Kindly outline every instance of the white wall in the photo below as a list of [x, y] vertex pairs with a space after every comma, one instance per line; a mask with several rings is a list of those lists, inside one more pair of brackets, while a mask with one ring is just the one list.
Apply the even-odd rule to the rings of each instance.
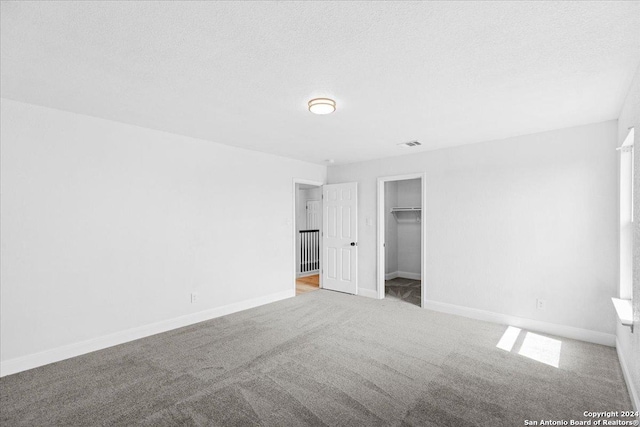
[[[611, 338], [615, 328], [614, 312], [609, 298], [616, 294], [617, 260], [617, 186], [616, 121], [600, 123], [513, 138], [353, 164], [331, 166], [328, 170], [328, 183], [357, 181], [359, 185], [359, 286], [371, 290], [376, 289], [376, 226], [366, 226], [365, 218], [376, 218], [376, 177], [426, 172], [426, 210], [423, 214], [423, 223], [426, 228], [425, 279], [428, 300], [593, 331], [598, 331]], [[546, 299], [546, 310], [536, 310], [536, 298]]]
[[[397, 227], [398, 241], [398, 270], [402, 278], [404, 275], [412, 277], [420, 276], [421, 271], [420, 242], [421, 224], [418, 222], [400, 222]], [[419, 179], [397, 181], [398, 201], [397, 207], [421, 207], [421, 180]], [[402, 273], [410, 273], [408, 275]]]
[[391, 207], [398, 207], [398, 195], [397, 193], [398, 185], [397, 181], [389, 181], [384, 183], [385, 199], [385, 273], [390, 274], [397, 273], [398, 269], [398, 225], [394, 215], [390, 213]]
[[629, 127], [635, 127], [634, 161], [635, 167], [634, 188], [633, 256], [633, 308], [635, 333], [630, 333], [630, 328], [617, 324], [616, 334], [619, 354], [626, 372], [627, 383], [636, 406], [636, 410], [640, 410], [640, 224], [640, 96], [640, 67], [636, 73], [618, 120], [617, 137], [617, 142], [620, 146], [627, 135]]
[[[0, 360], [4, 363], [18, 358], [188, 314], [271, 295], [293, 295], [292, 178], [324, 181], [325, 167], [205, 141], [2, 99], [1, 125], [1, 346]], [[198, 292], [198, 303], [190, 304], [190, 292]]]

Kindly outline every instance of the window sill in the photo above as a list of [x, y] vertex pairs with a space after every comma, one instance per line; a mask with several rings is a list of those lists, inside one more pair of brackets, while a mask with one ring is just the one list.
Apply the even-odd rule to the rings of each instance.
[[632, 334], [633, 332], [633, 316], [632, 301], [627, 299], [612, 298], [612, 301], [616, 310], [618, 318], [623, 326], [629, 326], [631, 329]]

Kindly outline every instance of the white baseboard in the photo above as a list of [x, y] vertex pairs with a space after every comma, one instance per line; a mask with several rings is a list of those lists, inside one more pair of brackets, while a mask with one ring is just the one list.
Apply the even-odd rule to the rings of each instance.
[[419, 273], [415, 273], [400, 271], [394, 271], [396, 272], [386, 273], [385, 276], [385, 280], [391, 280], [399, 277], [401, 278], [405, 278], [415, 280], [421, 280], [421, 274]]
[[288, 290], [219, 307], [185, 315], [175, 318], [118, 332], [111, 334], [25, 356], [0, 362], [0, 377], [16, 373], [81, 355], [149, 336], [179, 328], [259, 306], [296, 296], [294, 290]]
[[378, 294], [376, 290], [372, 290], [363, 288], [358, 288], [358, 296], [361, 296], [371, 298], [378, 299]]
[[433, 301], [426, 301], [425, 308], [440, 312], [496, 323], [513, 326], [528, 330], [594, 343], [614, 347], [616, 338], [615, 335], [601, 332], [541, 321], [519, 317], [477, 309], [445, 303]]
[[319, 270], [313, 270], [315, 271], [311, 271], [303, 273], [297, 273], [297, 278], [306, 277], [310, 276], [317, 275], [319, 274]]
[[626, 385], [630, 396], [631, 401], [635, 411], [640, 411], [640, 394], [632, 380], [629, 368], [628, 363], [621, 350], [620, 343], [616, 337], [616, 349], [621, 366]]
[[397, 277], [410, 279], [415, 280], [421, 280], [421, 274], [419, 273], [414, 273], [402, 271], [398, 271], [397, 273]]

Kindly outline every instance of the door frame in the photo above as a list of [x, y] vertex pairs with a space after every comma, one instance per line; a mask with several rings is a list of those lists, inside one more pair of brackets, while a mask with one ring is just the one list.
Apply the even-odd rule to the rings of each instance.
[[[296, 218], [297, 198], [296, 184], [304, 184], [317, 186], [321, 188], [326, 184], [324, 182], [298, 178], [293, 178], [292, 185], [292, 231], [293, 237], [292, 241], [293, 285], [293, 296], [296, 296], [296, 290], [297, 272], [298, 266], [296, 260], [297, 230]], [[319, 272], [319, 287], [323, 289], [323, 260], [322, 254], [323, 250], [322, 245], [322, 224], [320, 224], [320, 248], [319, 261], [320, 265]], [[322, 212], [322, 197], [320, 200], [320, 208]]]
[[421, 185], [421, 252], [420, 256], [421, 264], [421, 307], [426, 308], [426, 286], [425, 281], [426, 261], [425, 257], [426, 251], [426, 229], [424, 220], [426, 209], [426, 173], [415, 173], [409, 174], [380, 177], [378, 179], [377, 198], [378, 202], [377, 211], [377, 220], [378, 224], [377, 231], [377, 299], [384, 299], [385, 289], [385, 271], [386, 267], [385, 260], [385, 214], [386, 216], [384, 191], [386, 182], [398, 181], [414, 179], [421, 179]]

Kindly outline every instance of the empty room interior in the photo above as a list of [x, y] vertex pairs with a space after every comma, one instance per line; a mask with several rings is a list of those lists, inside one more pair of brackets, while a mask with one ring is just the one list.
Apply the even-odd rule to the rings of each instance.
[[1, 1], [0, 225], [0, 426], [449, 426], [638, 425], [640, 418], [640, 173], [633, 171], [640, 159], [634, 148], [640, 127], [640, 1], [459, 1], [391, 2], [310, 1], [202, 2], [180, 1]]

